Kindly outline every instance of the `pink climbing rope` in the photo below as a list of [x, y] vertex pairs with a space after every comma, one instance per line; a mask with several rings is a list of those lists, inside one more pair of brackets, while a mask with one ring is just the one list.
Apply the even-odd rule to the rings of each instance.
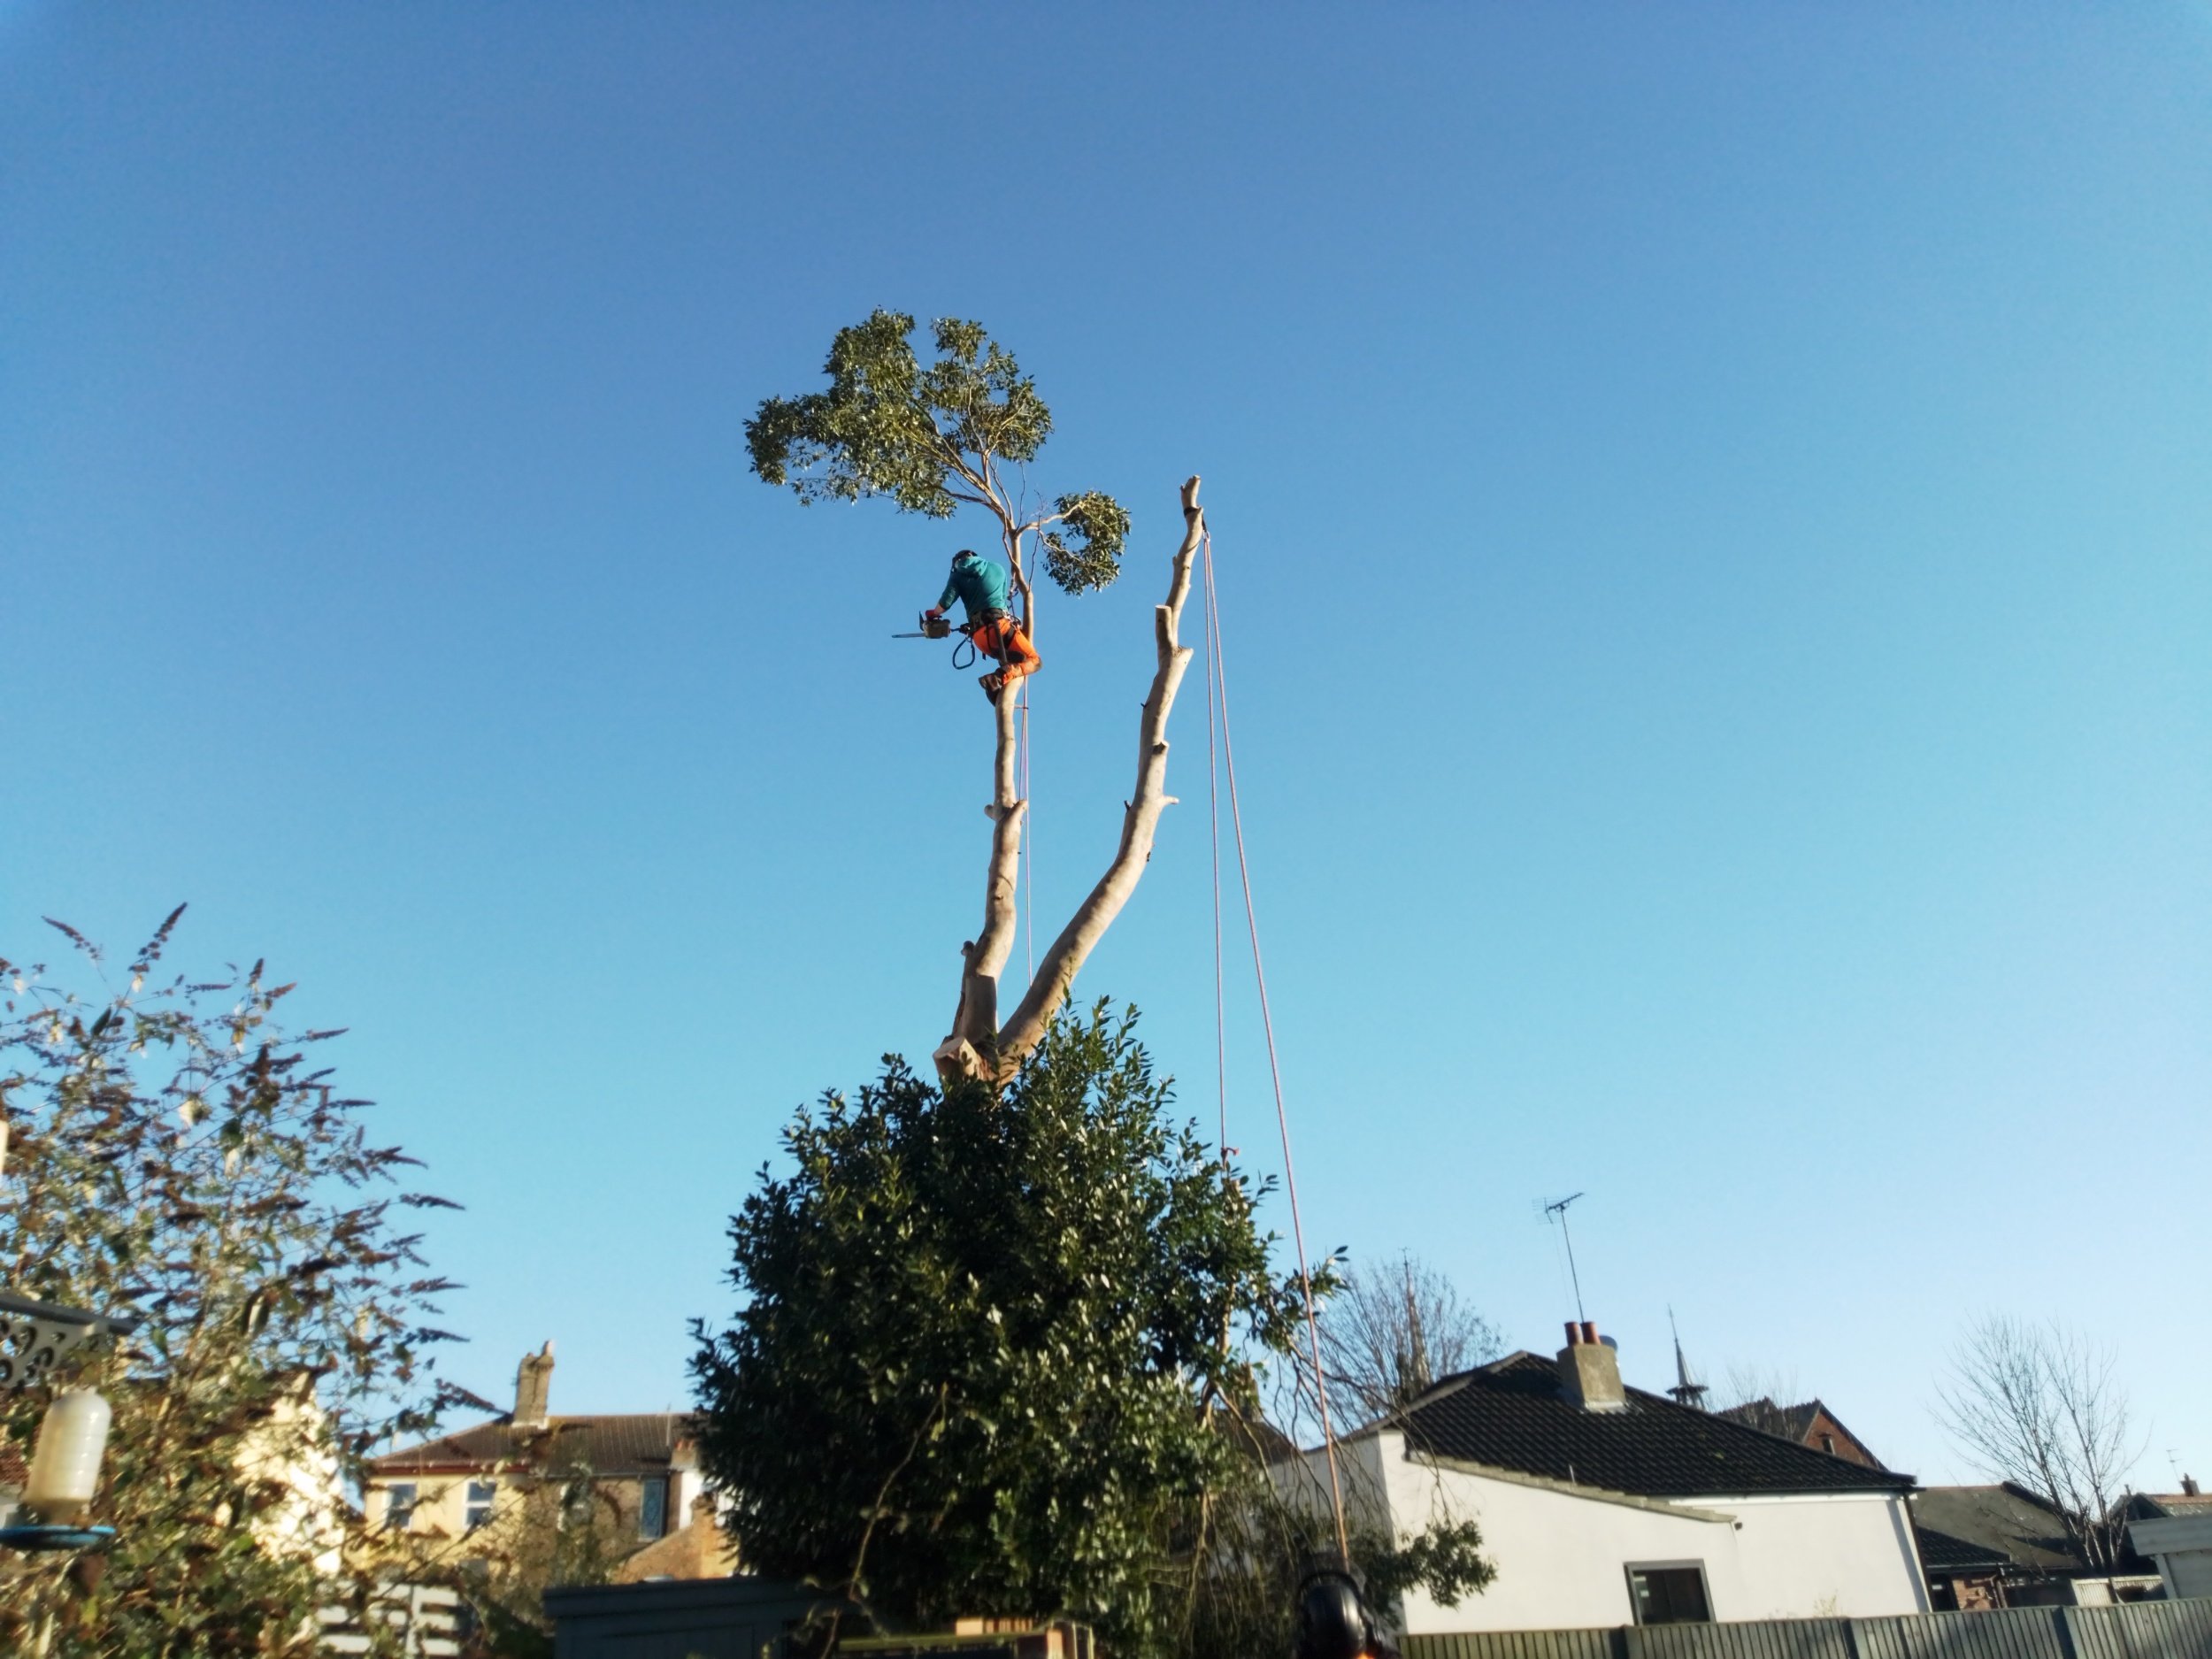
[[[1210, 531], [1202, 540], [1210, 664], [1210, 747], [1213, 696], [1219, 697], [1221, 748], [1227, 780], [1233, 826], [1281, 1142], [1288, 1201], [1329, 1481], [1333, 1516], [1341, 1559], [1348, 1567], [1350, 1555], [1340, 1481], [1299, 1202], [1291, 1143], [1241, 823], [1221, 650]], [[1219, 930], [1220, 891], [1217, 837], [1215, 896], [1217, 941]], [[1220, 969], [1217, 946], [1217, 1041], [1219, 1036]], [[1225, 1143], [1225, 1064], [1224, 1060], [1224, 1108]]]

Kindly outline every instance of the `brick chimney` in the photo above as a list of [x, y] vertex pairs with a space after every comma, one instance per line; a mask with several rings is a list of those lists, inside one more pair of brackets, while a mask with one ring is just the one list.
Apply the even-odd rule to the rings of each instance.
[[2184, 1475], [2181, 1479], [2182, 1493], [2186, 1496], [2196, 1497], [2200, 1495], [2198, 1483], [2193, 1476]]
[[549, 1339], [539, 1353], [526, 1355], [518, 1366], [515, 1404], [511, 1425], [517, 1430], [543, 1429], [548, 1425], [550, 1377], [554, 1367], [554, 1344]]
[[1614, 1346], [1600, 1338], [1594, 1322], [1566, 1322], [1568, 1346], [1557, 1355], [1563, 1395], [1584, 1409], [1598, 1413], [1625, 1410], [1625, 1398]]

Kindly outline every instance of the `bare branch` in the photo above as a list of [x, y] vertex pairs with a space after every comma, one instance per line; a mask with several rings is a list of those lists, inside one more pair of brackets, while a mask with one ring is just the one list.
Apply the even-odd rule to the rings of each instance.
[[1150, 855], [1160, 815], [1171, 800], [1164, 788], [1169, 746], [1164, 733], [1176, 694], [1194, 650], [1179, 645], [1179, 621], [1189, 592], [1193, 561], [1203, 534], [1203, 513], [1197, 501], [1200, 480], [1194, 475], [1180, 491], [1187, 528], [1172, 562], [1168, 597], [1155, 611], [1156, 668], [1141, 717], [1136, 787], [1126, 807], [1118, 848], [1107, 870], [1046, 953], [1018, 1008], [996, 1036], [995, 1073], [1002, 1081], [1041, 1040], [1049, 1019], [1066, 999], [1082, 964], [1135, 890]]
[[1379, 1417], [1411, 1402], [1439, 1379], [1498, 1356], [1504, 1351], [1497, 1330], [1462, 1301], [1456, 1289], [1444, 1273], [1409, 1255], [1345, 1271], [1343, 1287], [1327, 1300], [1320, 1321], [1322, 1345], [1331, 1384], [1346, 1388], [1367, 1417]]
[[2130, 1440], [2130, 1408], [2124, 1391], [2114, 1383], [2112, 1358], [2060, 1325], [2038, 1326], [1997, 1316], [1983, 1321], [1970, 1331], [1952, 1356], [1950, 1372], [1939, 1389], [1937, 1415], [1947, 1430], [1983, 1471], [2038, 1494], [2057, 1509], [2086, 1564], [2109, 1569], [2122, 1553], [2124, 1522], [2119, 1508], [2127, 1474], [2142, 1450]]

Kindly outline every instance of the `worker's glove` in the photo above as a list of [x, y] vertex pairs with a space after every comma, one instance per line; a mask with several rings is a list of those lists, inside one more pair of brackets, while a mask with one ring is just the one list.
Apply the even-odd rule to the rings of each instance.
[[933, 620], [941, 617], [944, 613], [941, 607], [931, 607], [924, 614], [926, 618]]

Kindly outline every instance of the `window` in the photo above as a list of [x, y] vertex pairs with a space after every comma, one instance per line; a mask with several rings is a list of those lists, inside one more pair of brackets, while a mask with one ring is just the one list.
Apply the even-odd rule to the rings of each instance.
[[1835, 1438], [1832, 1433], [1823, 1432], [1820, 1437], [1822, 1451], [1832, 1455], [1837, 1455]]
[[465, 1529], [472, 1532], [485, 1525], [491, 1517], [496, 1492], [495, 1482], [488, 1481], [469, 1481], [465, 1496]]
[[1701, 1563], [1673, 1563], [1631, 1565], [1626, 1569], [1636, 1623], [1640, 1625], [1683, 1623], [1708, 1622], [1712, 1619]]
[[410, 1528], [417, 1498], [417, 1486], [413, 1483], [396, 1483], [385, 1487], [385, 1525], [387, 1530], [405, 1531]]
[[562, 1486], [559, 1510], [559, 1526], [565, 1530], [572, 1526], [590, 1528], [595, 1520], [599, 1498], [594, 1484], [588, 1471], [571, 1474]]
[[665, 1532], [668, 1488], [665, 1478], [648, 1478], [642, 1484], [639, 1517], [639, 1536], [649, 1540], [660, 1538]]

